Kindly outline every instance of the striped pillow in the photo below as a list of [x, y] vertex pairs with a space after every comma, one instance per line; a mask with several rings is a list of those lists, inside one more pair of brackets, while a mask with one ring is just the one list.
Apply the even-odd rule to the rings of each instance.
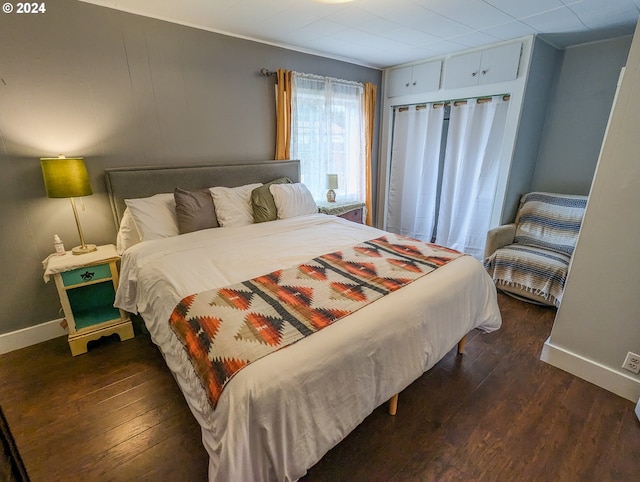
[[532, 192], [523, 196], [518, 216], [516, 233], [514, 243], [540, 247], [572, 255], [576, 244], [588, 196], [556, 194], [540, 192]]

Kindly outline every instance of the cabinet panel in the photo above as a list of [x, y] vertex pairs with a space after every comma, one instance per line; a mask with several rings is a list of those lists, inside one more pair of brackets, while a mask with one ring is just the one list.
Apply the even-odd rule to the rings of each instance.
[[517, 78], [519, 64], [522, 44], [518, 43], [510, 44], [488, 49], [482, 52], [482, 58], [478, 82], [480, 84], [487, 84], [512, 80]]
[[470, 53], [451, 57], [446, 61], [443, 80], [443, 87], [447, 89], [452, 89], [477, 85], [482, 53], [478, 51]]
[[443, 82], [443, 88], [452, 89], [508, 81], [516, 79], [521, 55], [522, 43], [517, 43], [504, 45], [480, 51], [454, 56], [446, 61]]
[[411, 75], [412, 67], [406, 67], [404, 68], [394, 69], [389, 72], [388, 81], [389, 83], [387, 91], [387, 96], [392, 97], [409, 94], [411, 85]]
[[440, 85], [440, 81], [442, 62], [438, 60], [417, 65], [410, 67], [406, 67], [390, 70], [388, 79], [387, 97], [393, 97], [412, 94], [435, 91], [439, 89]]
[[440, 60], [418, 65], [412, 67], [411, 94], [435, 91], [439, 89], [442, 63]]

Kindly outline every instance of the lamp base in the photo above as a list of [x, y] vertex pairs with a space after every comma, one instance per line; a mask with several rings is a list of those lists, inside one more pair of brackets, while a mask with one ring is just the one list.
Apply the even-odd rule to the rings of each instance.
[[96, 245], [92, 244], [87, 244], [83, 246], [77, 246], [71, 249], [73, 255], [80, 255], [89, 253], [97, 250], [97, 249]]
[[334, 190], [333, 189], [329, 189], [326, 194], [327, 202], [335, 202], [336, 200], [336, 194]]

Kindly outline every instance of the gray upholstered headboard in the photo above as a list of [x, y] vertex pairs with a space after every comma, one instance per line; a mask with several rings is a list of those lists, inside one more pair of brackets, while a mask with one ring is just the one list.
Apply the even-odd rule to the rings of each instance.
[[189, 190], [203, 189], [216, 186], [235, 187], [251, 183], [261, 182], [265, 183], [280, 177], [288, 177], [294, 182], [300, 182], [300, 164], [298, 160], [292, 160], [276, 161], [272, 160], [259, 162], [224, 164], [168, 166], [153, 166], [114, 168], [105, 169], [105, 178], [115, 222], [118, 227], [125, 208], [125, 199], [145, 197], [160, 193], [173, 192], [176, 187]]

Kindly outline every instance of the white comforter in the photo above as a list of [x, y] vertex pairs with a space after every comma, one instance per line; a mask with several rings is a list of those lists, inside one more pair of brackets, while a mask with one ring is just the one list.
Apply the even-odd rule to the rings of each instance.
[[406, 387], [443, 357], [468, 331], [477, 327], [489, 332], [499, 328], [501, 323], [494, 285], [480, 263], [470, 256], [464, 256], [297, 343], [257, 361], [236, 374], [227, 386], [213, 411], [180, 343], [169, 327], [167, 320], [174, 307], [184, 296], [246, 280], [279, 269], [299, 264], [317, 256], [382, 235], [382, 231], [323, 214], [307, 216], [235, 228], [212, 229], [138, 244], [124, 253], [116, 306], [128, 311], [140, 313], [202, 428], [203, 440], [210, 457], [209, 480], [297, 480], [378, 406]]

